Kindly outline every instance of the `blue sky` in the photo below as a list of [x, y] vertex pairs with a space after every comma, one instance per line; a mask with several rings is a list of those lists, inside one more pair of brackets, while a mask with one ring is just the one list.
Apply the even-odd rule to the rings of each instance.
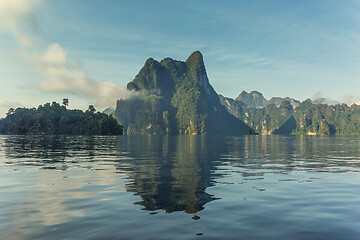
[[[0, 58], [0, 115], [4, 114], [9, 107], [26, 106], [36, 106], [45, 102], [60, 101], [65, 97], [69, 98], [71, 107], [85, 108], [90, 104], [95, 104], [100, 110], [110, 103], [117, 93], [126, 95], [122, 88], [135, 77], [147, 58], [152, 57], [158, 60], [168, 57], [179, 60], [185, 60], [194, 50], [200, 50], [203, 54], [210, 82], [218, 93], [234, 98], [242, 91], [258, 90], [268, 99], [274, 96], [291, 97], [301, 100], [311, 97], [319, 92], [325, 97], [349, 103], [360, 101], [360, 2], [355, 0], [279, 1], [274, 0], [252, 1], [154, 1], [36, 0], [3, 0], [0, 4]], [[109, 101], [101, 101], [109, 96]]]

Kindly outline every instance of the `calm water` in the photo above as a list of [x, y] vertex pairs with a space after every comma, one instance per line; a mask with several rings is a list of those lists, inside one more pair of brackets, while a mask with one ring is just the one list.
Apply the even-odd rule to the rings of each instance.
[[7, 239], [360, 239], [360, 137], [327, 137], [305, 136], [299, 137], [265, 136], [221, 137], [199, 136], [122, 136], [116, 137], [22, 136], [0, 136], [0, 239]]

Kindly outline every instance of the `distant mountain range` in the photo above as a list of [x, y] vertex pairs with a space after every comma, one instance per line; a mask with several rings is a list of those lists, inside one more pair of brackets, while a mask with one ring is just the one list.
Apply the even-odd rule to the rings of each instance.
[[295, 99], [288, 97], [283, 98], [279, 97], [273, 97], [269, 100], [265, 99], [261, 93], [257, 91], [253, 91], [249, 93], [245, 92], [247, 91], [242, 91], [239, 96], [234, 100], [236, 101], [243, 102], [247, 107], [252, 108], [261, 108], [265, 107], [270, 104], [274, 104], [278, 107], [280, 106], [283, 101], [289, 101], [293, 108], [295, 108], [300, 105], [301, 102]]
[[[276, 107], [280, 107], [280, 106], [284, 101], [288, 101], [294, 109], [300, 105], [301, 103], [300, 101], [293, 98], [287, 97], [273, 97], [269, 100], [266, 99], [263, 95], [263, 94], [257, 91], [252, 91], [249, 93], [245, 91], [242, 91], [239, 96], [234, 100], [236, 101], [243, 102], [247, 107], [252, 108], [261, 108], [265, 107], [270, 104], [275, 104]], [[315, 96], [313, 100], [311, 99], [307, 99], [304, 101], [309, 101], [314, 104], [319, 104], [336, 105], [341, 104], [340, 102], [327, 98], [326, 98], [319, 96]]]
[[[349, 107], [345, 104], [340, 105], [325, 98], [309, 99], [303, 102], [289, 97], [274, 97], [267, 101], [260, 92], [254, 91], [248, 93], [244, 91], [234, 100], [217, 94], [209, 82], [204, 63], [202, 54], [197, 51], [190, 55], [186, 61], [178, 61], [167, 57], [159, 62], [153, 59], [149, 58], [134, 79], [126, 85], [129, 90], [137, 92], [135, 97], [125, 100], [118, 100], [114, 115], [124, 128], [124, 132], [128, 134], [220, 134], [234, 135], [249, 134], [260, 134], [267, 135], [272, 134], [347, 135], [360, 134], [360, 107], [355, 104]], [[107, 109], [106, 113], [111, 114], [111, 109]], [[329, 103], [335, 105], [328, 105], [323, 103]]]
[[360, 135], [360, 106], [354, 104], [350, 107], [345, 104], [330, 105], [324, 104], [318, 104], [310, 99], [302, 102], [295, 110], [289, 101], [284, 100], [278, 108], [275, 104], [270, 104], [262, 108], [251, 108], [246, 106], [243, 102], [228, 98], [220, 95], [220, 102], [226, 107], [230, 113], [246, 123], [258, 133], [264, 135], [279, 134], [292, 135]]

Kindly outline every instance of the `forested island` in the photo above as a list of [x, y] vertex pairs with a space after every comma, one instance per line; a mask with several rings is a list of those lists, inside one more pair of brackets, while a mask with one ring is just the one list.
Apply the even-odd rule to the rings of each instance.
[[56, 102], [48, 103], [41, 105], [37, 108], [18, 108], [16, 109], [10, 108], [5, 118], [0, 120], [0, 134], [37, 135], [41, 134], [54, 135], [119, 135], [123, 134], [123, 128], [113, 117], [103, 113], [97, 112], [94, 106], [90, 105], [88, 110], [84, 111], [80, 110], [70, 110], [65, 107], [68, 105], [68, 100], [64, 98], [63, 106]]

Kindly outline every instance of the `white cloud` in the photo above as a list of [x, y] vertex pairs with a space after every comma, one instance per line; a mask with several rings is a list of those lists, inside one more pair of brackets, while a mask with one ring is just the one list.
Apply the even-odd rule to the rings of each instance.
[[57, 42], [48, 46], [47, 50], [42, 55], [31, 55], [27, 54], [27, 58], [37, 72], [46, 76], [46, 79], [38, 84], [39, 89], [45, 92], [71, 94], [79, 96], [84, 98], [97, 100], [96, 105], [100, 107], [114, 106], [117, 99], [125, 99], [131, 97], [134, 93], [128, 90], [124, 87], [108, 81], [97, 81], [88, 76], [83, 69], [71, 63], [70, 62], [65, 51], [61, 47]]
[[72, 94], [90, 100], [95, 100], [98, 107], [106, 107], [115, 105], [117, 99], [123, 99], [131, 97], [134, 93], [127, 90], [125, 86], [120, 86], [115, 83], [106, 81], [98, 81], [88, 76], [82, 68], [71, 63], [64, 49], [57, 43], [50, 44], [42, 55], [35, 52], [35, 43], [37, 43], [39, 38], [37, 34], [39, 26], [35, 8], [42, 5], [42, 0], [0, 0], [0, 29], [11, 31], [25, 57], [37, 73], [43, 74], [46, 78], [37, 85], [41, 91], [49, 93], [57, 93]]
[[35, 9], [41, 4], [41, 0], [0, 0], [0, 29], [3, 29], [11, 31], [15, 38], [22, 47], [28, 47], [33, 45], [37, 38], [36, 34], [39, 28], [38, 20], [37, 18]]

